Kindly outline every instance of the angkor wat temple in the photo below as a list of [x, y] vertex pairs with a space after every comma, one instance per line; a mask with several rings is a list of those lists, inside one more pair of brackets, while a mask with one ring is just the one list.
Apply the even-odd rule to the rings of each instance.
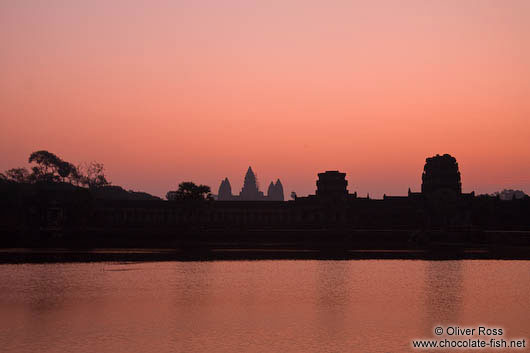
[[258, 185], [257, 178], [250, 165], [244, 179], [244, 185], [239, 195], [233, 195], [232, 192], [231, 185], [228, 178], [225, 178], [221, 183], [218, 190], [217, 200], [222, 201], [284, 201], [283, 185], [279, 179], [274, 183], [271, 181], [268, 188], [267, 195], [260, 191]]
[[[455, 158], [446, 154], [427, 158], [423, 172], [421, 192], [410, 192], [403, 196], [385, 196], [381, 199], [362, 197], [348, 191], [346, 174], [338, 171], [328, 171], [318, 174], [316, 194], [287, 201], [250, 201], [256, 198], [264, 200], [258, 190], [250, 168], [238, 201], [233, 198], [223, 202], [224, 197], [231, 194], [228, 182], [222, 183], [217, 201], [112, 200], [98, 199], [86, 189], [74, 189], [68, 192], [60, 191], [50, 188], [35, 188], [28, 192], [4, 192], [0, 205], [0, 233], [9, 236], [23, 237], [29, 234], [48, 232], [55, 234], [87, 234], [111, 237], [120, 233], [124, 238], [132, 234], [143, 237], [151, 237], [160, 234], [171, 237], [187, 234], [191, 236], [215, 237], [219, 234], [236, 234], [257, 238], [266, 233], [281, 238], [296, 231], [302, 238], [315, 233], [323, 234], [330, 230], [357, 232], [368, 230], [376, 230], [383, 234], [394, 234], [400, 230], [412, 231], [430, 229], [485, 230], [530, 230], [530, 198], [506, 200], [491, 196], [477, 196], [473, 193], [462, 193], [460, 172]], [[269, 192], [268, 197], [274, 195], [274, 186]]]

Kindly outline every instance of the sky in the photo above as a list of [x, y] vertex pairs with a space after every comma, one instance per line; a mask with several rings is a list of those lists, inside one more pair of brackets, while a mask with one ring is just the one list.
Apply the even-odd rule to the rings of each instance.
[[314, 193], [317, 173], [328, 170], [346, 171], [350, 191], [373, 196], [406, 195], [408, 188], [419, 192], [425, 158], [438, 154], [451, 153], [459, 162], [464, 192], [490, 193], [508, 188], [530, 190], [530, 1], [505, 0], [447, 1], [413, 0], [338, 1], [150, 0], [79, 1], [71, 0], [1, 0], [0, 11], [0, 170], [27, 165], [30, 152], [45, 149], [75, 164], [94, 160], [103, 163], [113, 184], [162, 196], [184, 180], [209, 185], [215, 194], [222, 179], [229, 177], [234, 193], [239, 193], [247, 167], [252, 165], [264, 192], [271, 180], [281, 179], [287, 197], [294, 190], [299, 196]]

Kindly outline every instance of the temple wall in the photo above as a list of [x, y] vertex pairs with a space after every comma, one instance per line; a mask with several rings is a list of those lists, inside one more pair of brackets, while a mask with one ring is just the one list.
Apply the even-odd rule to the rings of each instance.
[[126, 202], [105, 203], [97, 204], [89, 221], [92, 225], [116, 227], [124, 226], [131, 227], [141, 227], [150, 226], [165, 227], [200, 226], [204, 228], [290, 228], [299, 227], [324, 228], [331, 227], [364, 228], [414, 228], [448, 226], [530, 226], [529, 200], [502, 201], [496, 200], [462, 199], [448, 207], [430, 204], [426, 201], [407, 197], [396, 199], [375, 200], [367, 199], [356, 199], [333, 205], [317, 201], [262, 202], [258, 201], [218, 201], [201, 204], [192, 204], [163, 201], [158, 202], [148, 201], [139, 202], [135, 205], [131, 205]]

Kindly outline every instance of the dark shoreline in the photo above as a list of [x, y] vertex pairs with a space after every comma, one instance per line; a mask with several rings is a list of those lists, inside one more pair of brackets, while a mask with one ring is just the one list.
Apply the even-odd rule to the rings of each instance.
[[359, 230], [310, 230], [306, 229], [247, 231], [249, 230], [184, 232], [175, 234], [168, 229], [139, 230], [135, 232], [123, 229], [102, 229], [97, 231], [48, 234], [42, 233], [33, 238], [10, 236], [4, 236], [0, 245], [0, 264], [21, 263], [99, 262], [110, 261], [172, 261], [275, 260], [353, 260], [376, 259], [429, 260], [454, 260], [471, 259], [494, 260], [530, 260], [530, 232], [498, 230], [480, 231], [422, 231], [385, 229]]
[[8, 248], [0, 249], [0, 264], [45, 263], [96, 262], [141, 262], [164, 261], [235, 261], [258, 260], [366, 260], [371, 259], [388, 260], [392, 259], [401, 260], [530, 260], [530, 248], [520, 248], [508, 247], [492, 249], [476, 248], [462, 249], [448, 246], [428, 249], [338, 249], [328, 248], [324, 249], [262, 248], [207, 248], [185, 249], [90, 249], [27, 248], [19, 249]]

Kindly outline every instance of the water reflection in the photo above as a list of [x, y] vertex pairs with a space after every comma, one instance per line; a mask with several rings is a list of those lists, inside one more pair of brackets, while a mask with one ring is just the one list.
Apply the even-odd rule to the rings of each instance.
[[483, 323], [502, 326], [509, 333], [508, 337], [528, 335], [530, 308], [528, 297], [530, 265], [529, 261], [376, 261], [255, 261], [118, 264], [109, 263], [83, 264], [0, 266], [0, 344], [3, 352], [118, 352], [300, 352], [410, 352], [411, 338], [432, 337], [432, 328], [437, 324], [462, 326]]
[[[433, 261], [429, 262], [424, 262], [425, 266], [425, 296], [424, 300], [425, 312], [425, 334], [432, 336], [432, 329], [439, 325], [445, 327], [450, 325], [461, 324], [461, 310], [464, 300], [463, 279], [464, 263], [461, 261]], [[472, 281], [474, 278], [466, 278]]]
[[176, 307], [180, 310], [187, 310], [194, 306], [201, 305], [207, 302], [211, 294], [211, 288], [215, 279], [214, 275], [212, 273], [215, 266], [215, 262], [189, 262], [183, 266], [179, 263], [174, 264], [174, 275], [171, 279], [170, 284], [175, 287], [177, 296]]
[[[176, 263], [172, 264], [173, 271], [171, 285], [168, 291], [167, 295], [174, 295], [174, 303], [170, 306], [168, 318], [170, 328], [168, 337], [171, 337], [172, 347], [178, 347], [178, 351], [187, 352], [192, 352], [196, 345], [195, 337], [199, 337], [210, 330], [209, 319], [211, 316], [211, 310], [214, 292], [212, 289], [215, 279], [215, 263], [211, 262], [192, 262], [184, 264]], [[182, 332], [189, 332], [188, 338], [180, 338]], [[200, 310], [200, 315], [196, 314]]]
[[[29, 317], [37, 318], [41, 312], [51, 310], [60, 310], [60, 308], [64, 303], [67, 291], [73, 290], [68, 278], [65, 267], [60, 265], [52, 267], [36, 266], [27, 278], [23, 279], [28, 281], [27, 285], [34, 296], [31, 301], [30, 309], [35, 312]], [[39, 324], [43, 323], [39, 320], [35, 320]]]
[[353, 299], [349, 291], [351, 287], [349, 285], [351, 281], [355, 282], [355, 274], [351, 273], [352, 269], [347, 262], [335, 261], [322, 261], [316, 263], [316, 282], [317, 294], [316, 308], [318, 324], [323, 330], [319, 332], [321, 339], [334, 340], [336, 335], [341, 335], [344, 330], [345, 321], [347, 316], [348, 303], [350, 299]]

